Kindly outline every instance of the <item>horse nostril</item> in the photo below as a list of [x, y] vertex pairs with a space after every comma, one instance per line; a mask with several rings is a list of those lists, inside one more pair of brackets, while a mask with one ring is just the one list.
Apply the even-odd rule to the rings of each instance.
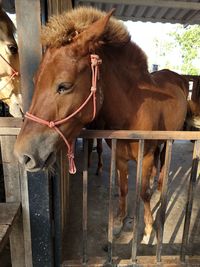
[[34, 158], [35, 157], [33, 157], [29, 155], [25, 155], [27, 154], [23, 155], [23, 161], [22, 159], [23, 162], [21, 163], [25, 164], [25, 167], [29, 169], [31, 169], [35, 167], [36, 166], [36, 162]]
[[24, 155], [23, 158], [23, 162], [25, 165], [29, 164], [27, 163], [31, 161], [31, 157], [27, 156], [29, 155]]

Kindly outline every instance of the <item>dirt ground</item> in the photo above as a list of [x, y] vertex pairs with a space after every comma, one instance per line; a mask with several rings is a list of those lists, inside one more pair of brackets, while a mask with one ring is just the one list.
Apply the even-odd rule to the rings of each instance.
[[[168, 193], [168, 202], [166, 214], [166, 220], [164, 234], [163, 255], [178, 255], [180, 252], [180, 248], [182, 237], [185, 209], [192, 159], [193, 142], [182, 142], [180, 141], [173, 144], [172, 160], [170, 171]], [[88, 192], [88, 258], [95, 258], [101, 257], [106, 258], [105, 246], [107, 242], [108, 208], [109, 186], [110, 150], [104, 143], [103, 162], [104, 162], [102, 175], [96, 177], [95, 173], [97, 164], [97, 153], [93, 152], [92, 157], [93, 159], [92, 166], [89, 171]], [[69, 224], [64, 239], [63, 260], [68, 260], [81, 259], [82, 251], [82, 178], [81, 171], [78, 171], [76, 175], [70, 177], [70, 211]], [[123, 259], [129, 259], [131, 255], [132, 225], [134, 216], [133, 212], [135, 200], [134, 198], [135, 184], [135, 173], [136, 167], [135, 163], [131, 162], [129, 168], [130, 175], [129, 176], [128, 213], [128, 217], [120, 236], [114, 239], [114, 256]], [[187, 253], [190, 255], [200, 255], [200, 196], [199, 191], [200, 187], [199, 176], [198, 177], [194, 198], [190, 229], [189, 243]], [[138, 255], [155, 255], [156, 251], [155, 240], [156, 242], [156, 236], [150, 240], [150, 245], [145, 245], [139, 244], [138, 249]], [[159, 206], [159, 199], [160, 193], [156, 190], [153, 195], [151, 203], [154, 219], [156, 216], [156, 212]], [[77, 150], [78, 150], [76, 161], [78, 166], [78, 170], [82, 170], [82, 154], [81, 149], [82, 145], [80, 140]], [[139, 229], [139, 236], [141, 241], [144, 227], [143, 218], [143, 205], [141, 202], [141, 207]], [[117, 206], [118, 197], [116, 193], [116, 208]]]

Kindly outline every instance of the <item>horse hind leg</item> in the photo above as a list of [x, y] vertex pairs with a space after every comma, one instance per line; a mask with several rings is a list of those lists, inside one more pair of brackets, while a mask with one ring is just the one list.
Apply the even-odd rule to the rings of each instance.
[[145, 225], [144, 234], [142, 242], [144, 244], [148, 244], [149, 240], [150, 239], [153, 227], [153, 218], [150, 205], [151, 195], [152, 197], [152, 191], [150, 187], [150, 181], [154, 164], [154, 155], [152, 154], [148, 154], [143, 158], [142, 175], [142, 180], [141, 197], [143, 201], [144, 205], [144, 221]]
[[121, 232], [123, 225], [124, 220], [127, 214], [127, 203], [128, 185], [128, 168], [127, 161], [123, 160], [119, 159], [121, 160], [117, 160], [118, 177], [119, 193], [119, 206], [118, 210], [117, 215], [114, 220], [114, 224], [113, 231], [115, 235], [119, 234]]

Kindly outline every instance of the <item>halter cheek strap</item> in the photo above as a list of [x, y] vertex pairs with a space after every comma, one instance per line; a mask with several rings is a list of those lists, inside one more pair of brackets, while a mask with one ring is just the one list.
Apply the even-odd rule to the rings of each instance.
[[67, 154], [69, 162], [69, 173], [71, 174], [75, 174], [76, 172], [76, 167], [74, 161], [74, 144], [70, 144], [62, 132], [57, 126], [58, 126], [67, 122], [84, 108], [90, 100], [92, 97], [93, 101], [93, 112], [91, 121], [95, 118], [96, 114], [96, 96], [97, 82], [99, 70], [99, 66], [102, 62], [102, 60], [98, 57], [100, 56], [93, 54], [95, 55], [91, 55], [91, 62], [92, 78], [92, 82], [91, 91], [88, 97], [87, 98], [79, 108], [71, 114], [65, 118], [60, 120], [54, 121], [48, 121], [40, 118], [28, 112], [26, 112], [25, 116], [26, 118], [41, 124], [45, 125], [54, 130], [58, 133], [65, 143], [68, 151]]

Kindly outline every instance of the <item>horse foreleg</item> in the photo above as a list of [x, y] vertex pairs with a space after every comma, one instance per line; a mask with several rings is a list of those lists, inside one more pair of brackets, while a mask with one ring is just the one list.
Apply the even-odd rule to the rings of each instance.
[[97, 146], [98, 162], [98, 166], [96, 171], [96, 175], [100, 175], [98, 174], [101, 173], [103, 164], [102, 155], [103, 150], [102, 145], [102, 139], [97, 139]]
[[150, 200], [152, 195], [152, 191], [150, 187], [150, 182], [153, 168], [154, 164], [154, 155], [152, 154], [148, 154], [143, 158], [142, 175], [142, 182], [141, 197], [144, 203], [144, 219], [145, 227], [144, 234], [142, 242], [143, 243], [147, 244], [149, 240], [153, 227], [153, 218], [150, 205]]
[[121, 160], [117, 160], [118, 177], [119, 193], [119, 206], [117, 216], [114, 221], [114, 234], [119, 234], [123, 226], [123, 222], [127, 214], [127, 203], [128, 185], [128, 172], [127, 161]]

